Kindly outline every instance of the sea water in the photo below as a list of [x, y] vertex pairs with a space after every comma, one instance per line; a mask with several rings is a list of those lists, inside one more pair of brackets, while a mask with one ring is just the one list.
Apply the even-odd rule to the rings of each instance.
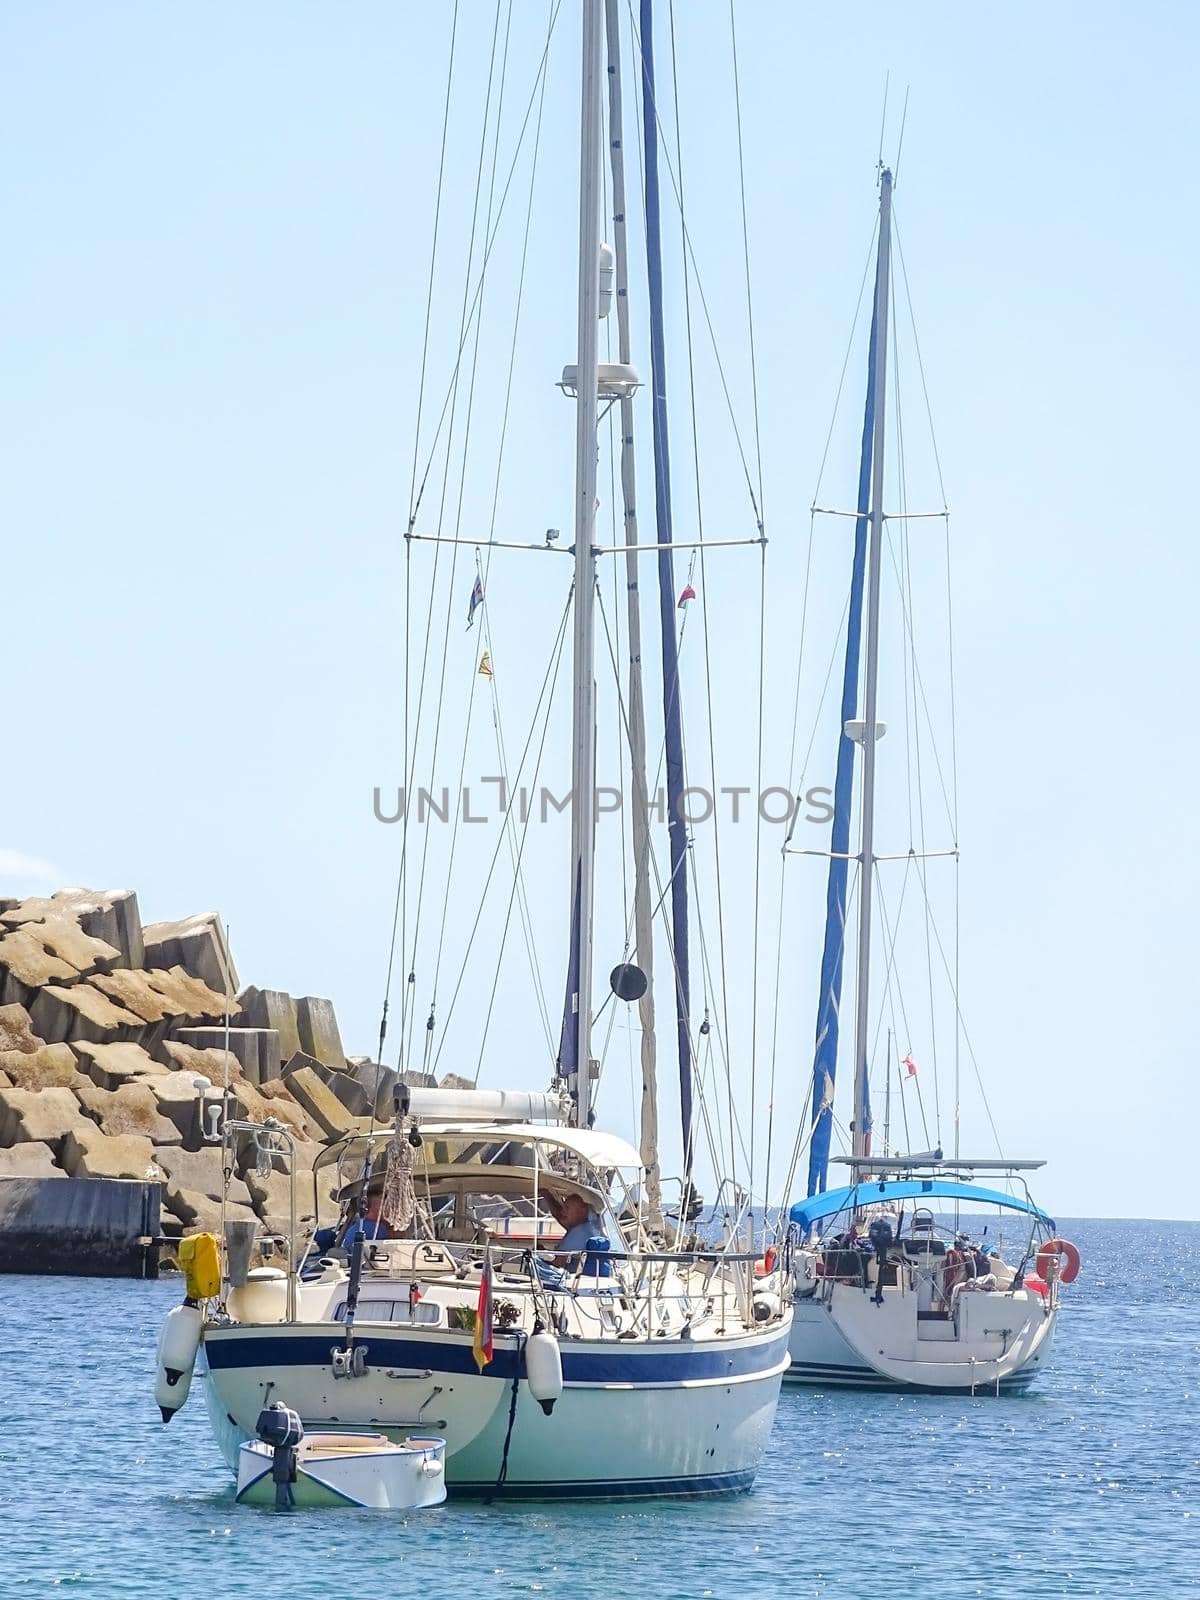
[[750, 1493], [704, 1501], [496, 1504], [457, 1502], [408, 1516], [343, 1510], [280, 1513], [235, 1506], [230, 1476], [210, 1439], [201, 1380], [170, 1427], [160, 1425], [152, 1394], [154, 1348], [163, 1313], [181, 1297], [178, 1278], [153, 1283], [29, 1277], [0, 1279], [0, 1596], [80, 1595], [220, 1600], [282, 1596], [289, 1600], [540, 1595], [550, 1600], [799, 1597], [920, 1600], [927, 1596], [1177, 1596], [1200, 1588], [1200, 1443], [1196, 1431], [1200, 1370], [1200, 1223], [1086, 1221], [1061, 1225], [1083, 1251], [1081, 1278], [1066, 1293], [1051, 1367], [1028, 1396], [969, 1398], [785, 1389], [758, 1482]]

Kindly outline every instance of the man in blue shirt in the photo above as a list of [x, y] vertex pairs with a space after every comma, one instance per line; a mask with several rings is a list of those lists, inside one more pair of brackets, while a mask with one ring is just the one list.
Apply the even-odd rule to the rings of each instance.
[[604, 1236], [603, 1226], [599, 1217], [580, 1193], [569, 1193], [560, 1199], [546, 1194], [547, 1206], [554, 1218], [565, 1231], [553, 1263], [557, 1267], [575, 1270], [590, 1238]]
[[[390, 1227], [380, 1219], [384, 1178], [380, 1175], [371, 1179], [365, 1202], [365, 1213], [360, 1213], [347, 1227], [339, 1242], [337, 1229], [330, 1227], [318, 1229], [314, 1235], [314, 1243], [318, 1251], [326, 1251], [339, 1243], [348, 1253], [360, 1235], [366, 1240], [391, 1238], [392, 1234]], [[357, 1183], [347, 1187], [351, 1193], [361, 1187]]]

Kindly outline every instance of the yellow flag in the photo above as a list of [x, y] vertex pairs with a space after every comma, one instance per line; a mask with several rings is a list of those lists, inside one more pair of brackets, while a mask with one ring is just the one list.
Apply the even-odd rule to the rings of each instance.
[[485, 650], [481, 657], [477, 674], [490, 678], [494, 675], [490, 659], [490, 652]]

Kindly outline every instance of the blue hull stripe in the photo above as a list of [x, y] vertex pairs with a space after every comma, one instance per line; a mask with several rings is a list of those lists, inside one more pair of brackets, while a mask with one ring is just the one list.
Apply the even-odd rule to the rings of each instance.
[[[787, 1332], [769, 1343], [732, 1348], [715, 1345], [692, 1345], [679, 1340], [643, 1356], [629, 1356], [618, 1344], [610, 1351], [576, 1350], [568, 1340], [560, 1346], [565, 1383], [652, 1385], [750, 1376], [772, 1372], [784, 1357]], [[340, 1338], [333, 1328], [325, 1335], [252, 1337], [209, 1330], [204, 1339], [204, 1349], [211, 1370], [253, 1367], [330, 1366], [330, 1352]], [[370, 1364], [427, 1368], [437, 1373], [478, 1375], [471, 1347], [389, 1337], [385, 1331], [362, 1328], [356, 1342], [366, 1347]], [[510, 1382], [517, 1373], [518, 1354], [515, 1348], [502, 1349], [497, 1339], [494, 1358], [482, 1375]]]
[[624, 1499], [644, 1497], [714, 1495], [745, 1491], [752, 1487], [755, 1475], [753, 1470], [732, 1473], [669, 1478], [529, 1484], [509, 1482], [498, 1489], [493, 1481], [482, 1483], [452, 1483], [447, 1486], [451, 1498], [487, 1496], [499, 1499], [592, 1499], [603, 1498]]
[[[970, 1391], [969, 1381], [957, 1386], [938, 1386], [907, 1383], [897, 1379], [891, 1379], [867, 1366], [808, 1361], [804, 1362], [794, 1361], [784, 1375], [784, 1382], [820, 1385], [852, 1385], [857, 1387], [937, 1394], [962, 1394]], [[1001, 1392], [1009, 1393], [1028, 1387], [1037, 1375], [1034, 1371], [1026, 1369], [1000, 1380]], [[994, 1392], [995, 1382], [981, 1379], [974, 1384], [976, 1393]]]

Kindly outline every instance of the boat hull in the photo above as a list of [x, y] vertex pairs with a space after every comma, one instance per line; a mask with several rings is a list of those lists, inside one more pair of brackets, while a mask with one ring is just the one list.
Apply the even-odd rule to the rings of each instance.
[[[868, 1340], [864, 1320], [869, 1298], [856, 1289], [851, 1324], [859, 1339], [847, 1337], [847, 1319], [836, 1315], [840, 1309], [818, 1295], [797, 1297], [789, 1343], [790, 1364], [783, 1380], [789, 1385], [915, 1390], [921, 1392], [968, 1392], [999, 1391], [1007, 1395], [1028, 1390], [1048, 1361], [1054, 1333], [1055, 1313], [1045, 1321], [1025, 1358], [1009, 1370], [1004, 1364], [982, 1359], [976, 1362], [918, 1361], [912, 1348], [903, 1349], [904, 1361], [881, 1361], [878, 1342]], [[869, 1361], [863, 1353], [871, 1344], [874, 1359]]]
[[[380, 1442], [376, 1449], [343, 1435], [325, 1435], [321, 1440], [303, 1440], [296, 1452], [296, 1476], [287, 1486], [288, 1504], [297, 1508], [342, 1507], [383, 1510], [409, 1510], [441, 1504], [446, 1498], [442, 1440], [429, 1439], [410, 1449]], [[239, 1447], [236, 1503], [275, 1508], [277, 1501], [273, 1472], [274, 1451], [259, 1440], [250, 1440]]]
[[345, 1335], [339, 1324], [212, 1327], [206, 1331], [207, 1396], [215, 1437], [232, 1469], [262, 1407], [280, 1399], [299, 1414], [307, 1430], [377, 1431], [395, 1440], [433, 1432], [446, 1439], [446, 1483], [451, 1494], [538, 1498], [719, 1494], [750, 1487], [770, 1433], [787, 1357], [787, 1322], [772, 1330], [704, 1341], [563, 1341], [564, 1389], [549, 1416], [528, 1391], [516, 1338], [497, 1336], [494, 1361], [480, 1374], [462, 1336], [364, 1327], [368, 1369], [362, 1377], [334, 1379], [329, 1352]]

